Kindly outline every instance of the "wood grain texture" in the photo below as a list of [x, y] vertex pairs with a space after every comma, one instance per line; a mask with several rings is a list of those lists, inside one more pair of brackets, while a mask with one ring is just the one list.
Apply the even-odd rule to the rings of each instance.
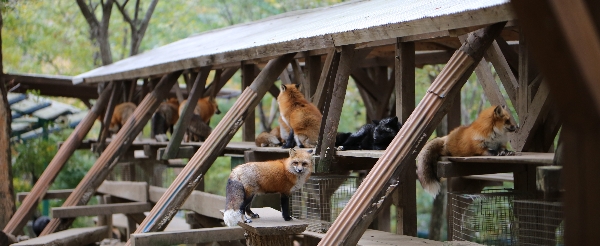
[[17, 243], [11, 245], [20, 246], [53, 246], [57, 245], [70, 246], [77, 246], [86, 245], [98, 242], [105, 238], [109, 230], [107, 226], [97, 226], [99, 227], [81, 228], [76, 228], [67, 230], [49, 235], [35, 238]]

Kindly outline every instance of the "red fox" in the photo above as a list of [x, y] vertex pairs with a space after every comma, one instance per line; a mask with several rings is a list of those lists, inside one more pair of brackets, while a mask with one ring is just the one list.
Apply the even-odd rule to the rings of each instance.
[[[208, 124], [210, 120], [211, 117], [215, 114], [219, 114], [221, 113], [214, 97], [210, 96], [211, 97], [206, 97], [199, 99], [198, 100], [197, 104], [194, 110], [194, 114], [200, 115], [203, 121]], [[184, 100], [179, 106], [179, 114], [181, 115], [183, 112], [183, 108], [186, 104], [187, 100]]]
[[510, 122], [510, 115], [505, 106], [492, 106], [482, 111], [476, 120], [471, 124], [467, 126], [461, 126], [451, 131], [449, 135], [429, 141], [423, 148], [417, 157], [417, 176], [422, 186], [426, 191], [434, 196], [438, 194], [440, 190], [440, 183], [435, 171], [435, 165], [440, 155], [459, 156], [503, 156], [514, 155], [514, 152], [506, 149], [507, 140], [507, 132], [514, 132], [517, 128]]
[[[317, 144], [322, 116], [317, 107], [305, 99], [303, 95], [299, 90], [299, 85], [295, 84], [290, 84], [288, 85], [281, 85], [281, 91], [277, 99], [281, 115], [280, 120], [281, 137], [286, 140], [290, 137], [290, 132], [293, 132], [296, 145], [300, 147], [313, 148]], [[291, 141], [287, 140], [286, 142], [287, 147], [291, 147], [289, 145]], [[290, 128], [292, 129], [287, 132], [283, 131]]]
[[252, 218], [259, 218], [259, 215], [252, 212], [250, 208], [251, 202], [255, 195], [270, 193], [281, 193], [281, 209], [284, 220], [288, 221], [292, 219], [289, 213], [289, 196], [292, 192], [301, 188], [305, 182], [310, 176], [313, 164], [311, 153], [310, 152], [293, 148], [289, 150], [289, 158], [263, 162], [252, 162], [241, 165], [233, 169], [229, 177], [226, 189], [226, 206], [224, 214], [224, 220], [226, 225], [230, 227], [235, 226], [241, 221], [248, 223], [253, 222], [244, 215], [246, 214]]
[[280, 127], [278, 126], [271, 130], [271, 132], [263, 132], [258, 135], [255, 140], [255, 143], [257, 147], [274, 147], [281, 146], [282, 142], [280, 136]]
[[151, 122], [151, 138], [157, 138], [161, 140], [166, 140], [166, 134], [168, 130], [173, 135], [173, 127], [177, 122], [179, 118], [178, 110], [179, 104], [176, 98], [170, 98], [165, 102], [161, 103], [156, 111], [153, 116]]
[[136, 108], [135, 104], [130, 102], [126, 102], [117, 105], [114, 110], [109, 127], [109, 131], [116, 134], [129, 118], [132, 115]]

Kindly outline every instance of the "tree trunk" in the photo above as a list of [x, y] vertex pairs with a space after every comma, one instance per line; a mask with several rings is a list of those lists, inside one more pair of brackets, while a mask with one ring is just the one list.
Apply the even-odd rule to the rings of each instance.
[[[0, 98], [0, 125], [0, 195], [0, 220], [0, 227], [3, 228], [13, 215], [15, 208], [12, 178], [10, 140], [10, 133], [11, 117], [10, 110], [7, 98], [7, 90], [3, 74], [1, 43], [1, 33], [0, 36], [0, 89], [1, 93]], [[2, 16], [0, 12], [0, 30], [2, 26]]]

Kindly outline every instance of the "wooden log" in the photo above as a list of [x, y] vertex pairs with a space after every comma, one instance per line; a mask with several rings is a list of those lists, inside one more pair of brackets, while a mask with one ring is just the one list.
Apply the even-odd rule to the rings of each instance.
[[158, 156], [163, 160], [173, 159], [177, 154], [180, 145], [186, 131], [190, 123], [194, 110], [201, 95], [203, 95], [205, 91], [205, 87], [206, 81], [211, 69], [210, 65], [205, 67], [202, 67], [200, 72], [198, 73], [191, 90], [191, 94], [189, 96], [186, 104], [183, 109], [183, 115], [179, 117], [177, 122], [174, 127], [174, 131], [163, 155]]
[[[403, 170], [408, 164], [403, 162], [410, 160], [414, 160], [417, 154], [443, 117], [452, 99], [459, 94], [461, 88], [473, 71], [486, 50], [501, 31], [506, 23], [498, 23], [470, 34], [465, 44], [456, 52], [429, 89], [424, 97], [395, 138], [347, 204], [319, 245], [355, 245], [371, 222], [379, 207], [398, 184], [398, 181], [389, 183], [391, 177], [397, 177], [403, 174]], [[389, 187], [384, 190], [387, 183]], [[381, 197], [377, 194], [385, 194]]]
[[61, 146], [33, 187], [29, 194], [24, 200], [11, 219], [5, 227], [3, 231], [9, 234], [14, 234], [21, 230], [26, 223], [29, 217], [36, 207], [39, 200], [43, 198], [49, 187], [66, 162], [78, 147], [82, 140], [87, 134], [93, 125], [98, 116], [104, 109], [108, 103], [109, 97], [114, 86], [112, 82], [101, 94], [95, 104], [85, 117], [77, 126], [66, 141]]
[[337, 130], [343, 105], [350, 73], [352, 69], [352, 65], [354, 58], [354, 45], [343, 46], [340, 56], [340, 59], [332, 91], [328, 93], [331, 94], [331, 98], [325, 123], [322, 139], [320, 147], [320, 158], [319, 163], [315, 163], [315, 172], [319, 172], [326, 173], [331, 171], [335, 153], [335, 143]]
[[[415, 46], [413, 42], [402, 42], [398, 37], [396, 45], [395, 74], [396, 114], [401, 122], [406, 122], [413, 111], [415, 107]], [[406, 167], [407, 171], [400, 177], [400, 186], [396, 191], [398, 197], [396, 207], [397, 224], [396, 231], [397, 234], [412, 236], [416, 236], [417, 232], [416, 189], [416, 167], [414, 159], [408, 162]]]
[[257, 77], [253, 83], [242, 93], [234, 105], [219, 123], [213, 132], [206, 141], [211, 145], [202, 145], [198, 151], [190, 160], [186, 166], [173, 182], [144, 221], [135, 232], [139, 233], [144, 232], [159, 231], [163, 229], [172, 218], [179, 207], [187, 198], [213, 162], [226, 146], [248, 115], [249, 111], [258, 105], [259, 101], [276, 80], [278, 76], [281, 72], [293, 58], [295, 54], [290, 53], [270, 61]]
[[151, 203], [145, 202], [133, 202], [129, 203], [118, 203], [95, 205], [74, 206], [70, 207], [60, 207], [52, 209], [52, 214], [53, 218], [73, 218], [83, 216], [98, 216], [102, 215], [123, 214], [134, 214], [141, 213], [149, 211], [152, 207]]
[[51, 235], [42, 236], [14, 244], [11, 245], [16, 246], [53, 246], [57, 245], [68, 246], [76, 246], [87, 245], [101, 241], [104, 239], [109, 231], [109, 227], [105, 226], [96, 226], [98, 227], [80, 228], [75, 228], [51, 234]]
[[[162, 101], [181, 73], [181, 70], [164, 76], [154, 89], [152, 93], [148, 94], [136, 109], [133, 114], [121, 129], [97, 160], [93, 166], [84, 177], [75, 190], [64, 203], [63, 207], [82, 205], [86, 204], [90, 200], [91, 196], [106, 178], [114, 166], [114, 162], [127, 150], [135, 138], [143, 128], [154, 112]], [[44, 230], [41, 235], [46, 235], [58, 230], [63, 230], [69, 227], [74, 219], [55, 219], [51, 220]]]
[[157, 246], [164, 245], [192, 244], [207, 243], [225, 241], [241, 240], [245, 239], [244, 234], [244, 229], [237, 227], [220, 227], [216, 228], [210, 228], [194, 229], [182, 231], [156, 232], [132, 234], [130, 241], [132, 246], [138, 245], [145, 246], [150, 246], [155, 245]]

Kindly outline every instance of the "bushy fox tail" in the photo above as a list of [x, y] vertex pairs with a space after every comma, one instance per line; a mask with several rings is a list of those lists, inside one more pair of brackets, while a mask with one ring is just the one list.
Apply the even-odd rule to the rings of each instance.
[[241, 209], [240, 209], [244, 200], [244, 188], [242, 183], [238, 181], [229, 179], [226, 188], [226, 205], [223, 219], [226, 225], [230, 227], [237, 226], [239, 221], [244, 221], [243, 215]]
[[444, 151], [446, 137], [442, 137], [440, 138], [436, 138], [428, 142], [423, 148], [418, 155], [416, 160], [417, 172], [417, 176], [424, 190], [425, 190], [429, 193], [435, 197], [440, 191], [440, 181], [437, 175], [435, 170], [437, 161], [439, 157]]
[[239, 209], [228, 209], [224, 211], [224, 217], [223, 219], [225, 223], [228, 227], [232, 227], [237, 226], [239, 221], [242, 221], [242, 215]]

